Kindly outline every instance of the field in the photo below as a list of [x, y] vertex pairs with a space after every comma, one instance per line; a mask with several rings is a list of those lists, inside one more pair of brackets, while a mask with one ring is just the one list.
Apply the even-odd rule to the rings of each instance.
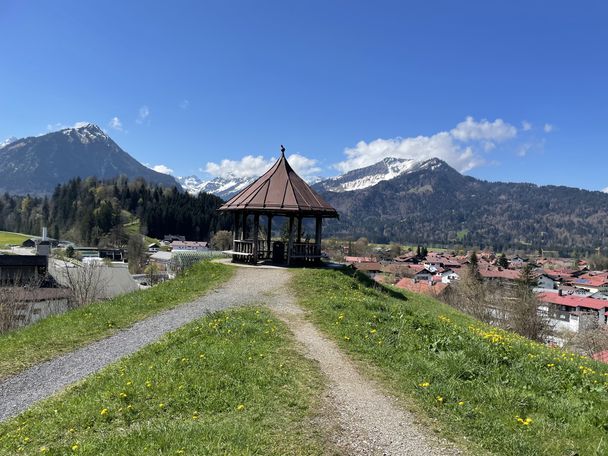
[[25, 328], [16, 330], [0, 335], [0, 379], [43, 361], [47, 360], [96, 340], [109, 336], [117, 331], [158, 312], [191, 300], [230, 278], [233, 272], [231, 268], [217, 263], [201, 262], [173, 280], [162, 283], [150, 289], [132, 292], [107, 301], [103, 301], [62, 314], [49, 317]]
[[31, 237], [23, 234], [3, 231], [0, 231], [0, 248], [8, 248], [9, 245], [21, 245], [21, 243]]
[[510, 333], [480, 323], [433, 299], [374, 287], [368, 278], [344, 271], [301, 270], [296, 272], [296, 287], [301, 305], [310, 310], [312, 320], [358, 361], [365, 370], [384, 384], [389, 392], [398, 396], [429, 423], [438, 423], [444, 434], [471, 448], [474, 454], [487, 451], [503, 455], [608, 455], [608, 366], [571, 353], [546, 347]]
[[13, 420], [0, 424], [0, 455], [27, 454], [137, 455], [144, 454], [198, 455], [212, 454], [267, 455], [300, 455], [325, 454], [327, 428], [320, 426], [317, 416], [323, 382], [314, 365], [295, 350], [286, 328], [265, 309], [248, 308], [213, 315], [188, 325], [56, 396], [37, 405]]

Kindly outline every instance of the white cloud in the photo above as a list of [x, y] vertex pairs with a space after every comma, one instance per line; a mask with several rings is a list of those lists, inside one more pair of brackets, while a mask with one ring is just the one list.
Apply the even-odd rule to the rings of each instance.
[[545, 133], [549, 133], [553, 131], [554, 130], [554, 126], [552, 124], [546, 123], [545, 123], [543, 128]]
[[309, 177], [313, 177], [321, 171], [321, 169], [318, 165], [318, 161], [315, 159], [311, 159], [301, 155], [297, 154], [293, 154], [289, 156], [288, 155], [287, 159], [289, 163], [296, 172], [300, 176], [305, 179]]
[[161, 164], [157, 165], [152, 165], [146, 164], [147, 167], [157, 172], [164, 174], [169, 174], [169, 175], [173, 173], [173, 169], [170, 168], [165, 165]]
[[514, 138], [517, 133], [517, 128], [497, 118], [494, 122], [484, 120], [477, 122], [472, 117], [468, 117], [449, 132], [445, 131], [437, 133], [431, 136], [420, 136], [404, 138], [379, 139], [369, 142], [361, 141], [354, 147], [345, 149], [346, 160], [333, 165], [339, 171], [344, 172], [371, 165], [387, 157], [406, 158], [421, 160], [429, 159], [435, 157], [442, 159], [461, 172], [465, 172], [485, 163], [486, 159], [476, 152], [477, 146], [488, 152], [495, 148], [498, 143]]
[[601, 190], [601, 191], [605, 193], [608, 193], [608, 187], [605, 188]]
[[530, 131], [532, 128], [532, 124], [529, 122], [524, 120], [523, 122], [522, 120], [522, 130], [525, 131]]
[[[255, 177], [260, 176], [270, 168], [277, 160], [274, 156], [268, 159], [260, 155], [256, 156], [248, 155], [238, 160], [223, 159], [220, 163], [208, 162], [203, 170], [213, 176]], [[286, 158], [295, 171], [303, 178], [312, 177], [322, 169], [318, 166], [318, 161], [299, 154], [292, 154]]]
[[143, 124], [150, 114], [150, 111], [147, 105], [143, 105], [143, 106], [139, 108], [138, 115], [135, 121], [139, 124]]
[[517, 155], [520, 157], [525, 157], [531, 149], [532, 148], [532, 144], [528, 143], [524, 143], [519, 146], [517, 150]]
[[76, 122], [72, 125], [67, 125], [60, 122], [53, 124], [47, 124], [47, 131], [56, 131], [68, 128], [78, 128], [86, 126], [90, 124], [90, 122], [80, 121]]
[[260, 155], [256, 156], [248, 155], [238, 160], [223, 159], [219, 164], [214, 162], [208, 162], [203, 170], [215, 177], [220, 175], [221, 177], [231, 175], [237, 177], [249, 177], [258, 176], [262, 174], [275, 162], [276, 158], [266, 159]]
[[454, 138], [464, 142], [472, 140], [482, 140], [500, 142], [515, 137], [517, 133], [517, 129], [513, 126], [505, 122], [501, 119], [496, 119], [493, 123], [483, 118], [480, 122], [475, 121], [473, 117], [469, 116], [462, 122], [461, 122], [450, 132]]
[[109, 123], [110, 128], [114, 129], [118, 131], [122, 131], [123, 129], [122, 123], [121, 123], [120, 119], [116, 116], [112, 118]]
[[189, 100], [185, 99], [179, 103], [179, 107], [184, 110], [188, 109], [188, 108], [190, 104]]

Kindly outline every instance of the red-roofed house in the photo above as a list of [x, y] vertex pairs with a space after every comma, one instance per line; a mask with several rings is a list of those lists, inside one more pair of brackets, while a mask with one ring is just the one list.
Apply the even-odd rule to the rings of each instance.
[[592, 357], [594, 360], [599, 361], [604, 363], [608, 363], [608, 350], [604, 350], [593, 354]]
[[367, 257], [349, 256], [345, 256], [343, 260], [347, 263], [356, 263], [373, 262], [376, 260], [371, 257]]
[[415, 293], [424, 294], [435, 297], [441, 294], [449, 285], [444, 283], [438, 282], [430, 281], [418, 281], [414, 279], [407, 278], [403, 278], [394, 286]]
[[599, 300], [589, 297], [582, 297], [574, 295], [562, 295], [558, 293], [545, 292], [538, 295], [538, 298], [548, 315], [553, 321], [557, 329], [565, 329], [576, 332], [587, 327], [591, 327], [599, 320], [600, 324], [606, 324], [606, 314], [608, 310], [608, 301]]
[[608, 291], [608, 275], [605, 273], [601, 273], [597, 274], [593, 273], [587, 273], [580, 276], [569, 281], [570, 285], [577, 288], [585, 289], [593, 293], [601, 291]]
[[480, 267], [479, 272], [482, 278], [489, 280], [500, 281], [508, 281], [512, 282], [517, 280], [520, 276], [520, 271], [513, 270], [509, 269], [497, 268], [484, 268]]

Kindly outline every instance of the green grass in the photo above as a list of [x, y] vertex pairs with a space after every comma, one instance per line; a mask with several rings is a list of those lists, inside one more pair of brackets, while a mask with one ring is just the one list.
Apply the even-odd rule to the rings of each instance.
[[523, 338], [482, 324], [433, 299], [406, 293], [407, 299], [395, 291], [383, 292], [370, 287], [369, 280], [346, 272], [317, 270], [302, 270], [297, 272], [295, 285], [301, 304], [311, 310], [311, 318], [342, 347], [385, 384], [388, 390], [404, 399], [425, 416], [438, 422], [444, 435], [458, 439], [464, 435], [474, 453], [488, 451], [502, 455], [608, 455], [608, 366], [574, 354], [546, 347]]
[[[132, 216], [132, 220], [129, 222], [123, 225], [126, 233], [130, 235], [134, 235], [141, 234], [140, 232], [141, 228], [141, 224], [140, 220]], [[146, 246], [153, 243], [159, 243], [161, 240], [148, 236], [144, 236]]]
[[47, 360], [96, 340], [109, 336], [117, 331], [151, 315], [174, 306], [194, 299], [231, 277], [233, 269], [225, 265], [205, 261], [198, 264], [173, 280], [164, 282], [150, 289], [132, 292], [107, 301], [103, 301], [62, 314], [49, 317], [27, 327], [0, 335], [0, 379], [20, 371], [37, 363]]
[[31, 237], [24, 234], [2, 231], [0, 231], [0, 248], [6, 248], [10, 245], [21, 245], [25, 240]]
[[466, 236], [468, 235], [469, 231], [468, 229], [464, 229], [459, 231], [456, 233], [456, 239], [459, 241], [463, 241]]
[[0, 454], [99, 455], [181, 454], [188, 455], [227, 454], [250, 455], [308, 455], [329, 453], [324, 449], [327, 431], [318, 424], [318, 406], [323, 387], [322, 379], [314, 364], [296, 351], [285, 327], [266, 310], [247, 308], [218, 314], [202, 319], [170, 334], [160, 341], [113, 365], [59, 395], [40, 403], [18, 417], [0, 425]]

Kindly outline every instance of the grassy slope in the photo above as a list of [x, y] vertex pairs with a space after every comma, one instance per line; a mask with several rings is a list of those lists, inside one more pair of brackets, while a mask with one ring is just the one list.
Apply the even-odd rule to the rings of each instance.
[[0, 248], [5, 248], [9, 245], [21, 245], [22, 242], [29, 238], [29, 236], [22, 234], [3, 231], [0, 231]]
[[98, 455], [183, 454], [190, 455], [221, 454], [306, 455], [327, 453], [323, 448], [327, 430], [320, 430], [315, 417], [323, 383], [314, 364], [295, 351], [284, 326], [272, 318], [269, 311], [250, 308], [231, 311], [204, 318], [168, 335], [162, 340], [107, 368], [64, 393], [39, 404], [15, 419], [0, 425], [0, 454], [77, 454]]
[[117, 331], [153, 314], [196, 298], [215, 286], [227, 280], [233, 272], [232, 268], [217, 263], [203, 262], [196, 265], [190, 270], [173, 280], [162, 283], [149, 290], [137, 291], [106, 301], [100, 302], [59, 315], [47, 318], [25, 328], [0, 335], [0, 379], [43, 361], [72, 350], [87, 343], [109, 336]]
[[482, 324], [430, 298], [407, 293], [407, 301], [396, 291], [393, 297], [370, 288], [364, 279], [356, 279], [341, 271], [303, 270], [296, 273], [296, 288], [302, 305], [311, 310], [313, 320], [326, 332], [335, 338], [343, 348], [372, 368], [392, 392], [402, 397], [429, 416], [438, 420], [445, 432], [454, 436], [465, 435], [478, 448], [505, 455], [608, 455], [608, 367], [583, 357], [543, 346], [514, 335]]

